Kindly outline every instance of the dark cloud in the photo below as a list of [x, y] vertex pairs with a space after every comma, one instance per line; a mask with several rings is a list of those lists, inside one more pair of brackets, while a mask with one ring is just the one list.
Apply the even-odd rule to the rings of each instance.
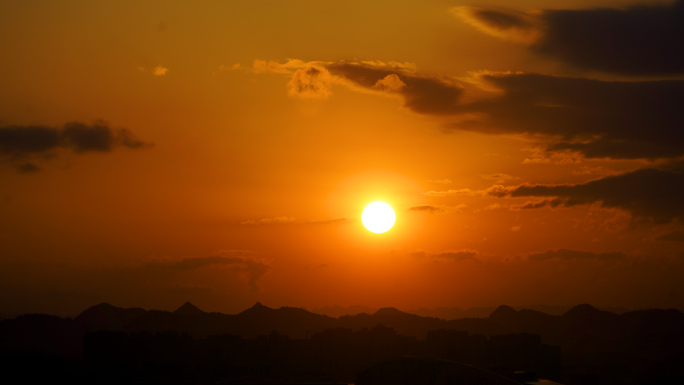
[[493, 180], [499, 182], [497, 183], [502, 183], [507, 180], [514, 179], [519, 179], [518, 177], [512, 176], [508, 174], [502, 173], [493, 173], [495, 174], [491, 174], [481, 175], [482, 178], [488, 180]]
[[20, 173], [31, 173], [35, 172], [40, 171], [40, 168], [36, 165], [32, 163], [28, 162], [26, 163], [19, 164], [15, 166], [16, 170]]
[[479, 252], [475, 250], [463, 249], [465, 250], [454, 251], [450, 251], [442, 252], [433, 256], [437, 257], [436, 258], [453, 260], [454, 261], [461, 261], [475, 259], [479, 254]]
[[465, 204], [461, 204], [453, 206], [449, 205], [432, 205], [424, 204], [422, 205], [418, 205], [410, 207], [408, 211], [428, 213], [430, 214], [447, 213], [455, 213], [460, 212], [467, 207]]
[[109, 152], [116, 148], [121, 147], [136, 149], [148, 147], [152, 145], [137, 139], [128, 129], [117, 129], [109, 127], [106, 122], [98, 121], [91, 125], [75, 122], [70, 122], [59, 128], [43, 126], [21, 126], [13, 125], [0, 127], [0, 159], [6, 162], [12, 163], [19, 172], [34, 172], [39, 170], [38, 166], [32, 162], [21, 161], [30, 158], [48, 159], [55, 156], [57, 151], [61, 149], [66, 149], [78, 154], [93, 152]]
[[[684, 80], [643, 81], [603, 81], [590, 79], [533, 74], [482, 74], [471, 83], [417, 76], [414, 72], [359, 63], [342, 62], [326, 65], [331, 74], [344, 78], [363, 88], [377, 89], [376, 84], [391, 75], [398, 77], [406, 86], [391, 92], [401, 95], [407, 108], [422, 114], [453, 116], [453, 122], [447, 125], [451, 129], [506, 134], [543, 134], [549, 142], [548, 152], [576, 151], [588, 158], [640, 159], [674, 158], [684, 155], [684, 109], [680, 106], [684, 91]], [[487, 96], [475, 100], [464, 95], [467, 89]], [[494, 87], [499, 92], [491, 92]]]
[[427, 254], [425, 251], [421, 250], [417, 250], [415, 251], [409, 252], [408, 255], [415, 258], [422, 258], [426, 256]]
[[663, 223], [678, 219], [684, 218], [684, 206], [682, 202], [684, 195], [684, 174], [679, 170], [662, 170], [649, 168], [618, 175], [611, 176], [581, 184], [569, 185], [521, 185], [514, 188], [509, 192], [511, 197], [555, 197], [547, 203], [552, 207], [563, 206], [567, 207], [598, 202], [604, 207], [611, 208], [617, 208], [629, 211], [635, 217]]
[[504, 133], [527, 133], [551, 135], [562, 139], [548, 149], [552, 151], [575, 150], [590, 158], [615, 158], [624, 159], [677, 157], [684, 154], [684, 111], [681, 107], [681, 99], [684, 94], [684, 81], [663, 81], [619, 82], [530, 74], [508, 74], [504, 75], [485, 75], [484, 79], [505, 92], [500, 97], [484, 100], [466, 105], [461, 108], [464, 112], [476, 112], [484, 114], [488, 118], [456, 124], [453, 128]]
[[619, 252], [607, 252], [601, 253], [586, 251], [582, 251], [563, 249], [559, 249], [557, 250], [548, 250], [542, 253], [536, 253], [528, 255], [528, 260], [535, 261], [540, 261], [552, 259], [569, 260], [610, 260], [626, 258], [626, 254]]
[[441, 212], [443, 211], [443, 207], [434, 205], [430, 205], [424, 204], [425, 205], [420, 205], [414, 206], [409, 208], [409, 211], [425, 212], [432, 213]]
[[538, 15], [529, 14], [513, 10], [501, 8], [471, 7], [464, 6], [457, 7], [452, 10], [456, 15], [468, 23], [489, 34], [506, 39], [523, 43], [530, 44], [539, 39], [540, 31], [540, 21]]
[[579, 10], [546, 10], [534, 13], [525, 13], [504, 9], [473, 7], [461, 7], [455, 10], [457, 15], [482, 30], [493, 35], [526, 43], [535, 52], [555, 58], [578, 68], [627, 75], [671, 75], [684, 73], [684, 50], [680, 49], [684, 44], [684, 1], [679, 0], [669, 5], [636, 5], [622, 9], [599, 8]]
[[684, 230], [677, 230], [670, 233], [657, 237], [656, 240], [666, 241], [683, 242], [684, 242]]
[[564, 62], [580, 68], [629, 75], [667, 75], [684, 73], [684, 26], [684, 1], [680, 0], [670, 5], [638, 5], [623, 9], [553, 10], [548, 10], [543, 13], [544, 32], [541, 39], [531, 47], [534, 51], [560, 59]]
[[526, 210], [527, 209], [536, 209], [548, 206], [551, 204], [552, 200], [540, 200], [542, 201], [530, 202], [526, 202], [525, 204], [518, 206], [516, 206], [513, 208]]
[[[416, 112], [427, 114], [435, 114], [439, 115], [452, 113], [463, 91], [459, 84], [445, 79], [425, 77], [420, 77], [401, 68], [380, 67], [366, 64], [358, 63], [341, 62], [326, 65], [326, 67], [331, 74], [347, 79], [362, 87], [370, 89], [385, 89], [389, 88], [394, 92], [403, 96], [406, 107]], [[388, 83], [394, 85], [389, 87]]]
[[535, 26], [533, 24], [525, 20], [525, 14], [513, 12], [512, 11], [488, 9], [484, 8], [478, 8], [473, 10], [472, 14], [477, 18], [487, 22], [492, 27], [507, 30], [514, 28], [530, 29]]
[[436, 253], [429, 253], [422, 250], [418, 250], [407, 253], [410, 257], [419, 258], [429, 257], [435, 260], [447, 260], [459, 262], [459, 261], [472, 260], [476, 260], [480, 253], [477, 250], [463, 249], [461, 250], [451, 251], [447, 251]]
[[183, 271], [189, 271], [215, 265], [223, 265], [231, 267], [232, 270], [246, 274], [250, 290], [255, 291], [259, 291], [258, 282], [259, 279], [269, 272], [270, 267], [266, 262], [251, 255], [251, 252], [235, 251], [227, 251], [213, 256], [184, 258], [177, 261], [155, 262], [148, 265], [149, 269], [157, 269]]
[[133, 134], [128, 130], [110, 128], [105, 122], [98, 122], [92, 125], [88, 125], [75, 122], [65, 124], [61, 132], [61, 139], [63, 147], [72, 148], [76, 153], [91, 152], [108, 152], [117, 147], [124, 147], [134, 149], [142, 148], [150, 145], [135, 138]]

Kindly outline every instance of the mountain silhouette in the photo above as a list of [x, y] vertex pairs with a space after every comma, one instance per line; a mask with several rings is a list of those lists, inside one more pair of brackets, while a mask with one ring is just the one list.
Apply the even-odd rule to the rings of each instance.
[[311, 333], [334, 327], [336, 321], [334, 318], [309, 312], [305, 309], [289, 307], [282, 307], [278, 309], [274, 309], [257, 302], [254, 306], [234, 316], [231, 323], [234, 333], [248, 337], [255, 337], [258, 335], [266, 335], [274, 331], [282, 334], [286, 334], [293, 338], [305, 338]]
[[147, 311], [141, 308], [126, 308], [116, 307], [107, 303], [101, 303], [85, 310], [76, 317], [75, 321], [85, 323], [93, 330], [105, 330], [118, 331], [123, 330], [123, 327], [135, 319], [142, 317]]
[[186, 302], [180, 307], [171, 313], [175, 314], [173, 315], [182, 316], [196, 316], [201, 315], [206, 313], [204, 312], [189, 302]]
[[511, 319], [517, 315], [517, 311], [511, 307], [506, 305], [502, 305], [495, 309], [492, 313], [488, 318], [494, 321], [505, 321]]
[[381, 308], [374, 313], [373, 316], [376, 317], [389, 317], [404, 316], [410, 313], [403, 312], [393, 307], [387, 307], [385, 308]]

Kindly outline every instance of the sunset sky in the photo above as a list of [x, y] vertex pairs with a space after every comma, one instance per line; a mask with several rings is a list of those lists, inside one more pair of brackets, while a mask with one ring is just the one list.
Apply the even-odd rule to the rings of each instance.
[[[684, 1], [560, 0], [241, 1], [82, 1], [0, 1], [0, 268], [0, 314], [39, 312], [70, 316], [102, 301], [123, 307], [172, 310], [189, 301], [206, 311], [237, 313], [259, 301], [270, 307], [369, 306], [402, 308], [593, 304], [631, 308], [684, 308]], [[369, 232], [361, 223], [362, 208], [374, 201], [385, 201], [396, 210], [396, 225], [383, 235]]]

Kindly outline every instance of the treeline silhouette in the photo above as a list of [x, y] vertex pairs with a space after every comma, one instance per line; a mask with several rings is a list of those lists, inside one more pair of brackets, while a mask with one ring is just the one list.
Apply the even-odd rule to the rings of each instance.
[[381, 309], [374, 313], [334, 318], [295, 308], [274, 309], [258, 304], [238, 314], [206, 313], [187, 302], [174, 312], [115, 307], [105, 303], [91, 307], [72, 320], [37, 313], [0, 321], [0, 360], [5, 378], [47, 380], [67, 378], [73, 382], [126, 383], [206, 383], [247, 378], [266, 378], [292, 381], [329, 383], [352, 380], [362, 369], [381, 361], [404, 355], [436, 358], [466, 363], [512, 377], [515, 371], [535, 372], [541, 377], [569, 384], [661, 384], [684, 381], [684, 314], [677, 310], [648, 310], [628, 312], [621, 315], [598, 310], [589, 305], [578, 305], [559, 317], [532, 310], [515, 310], [506, 306], [498, 307], [489, 317], [445, 320], [408, 314], [392, 308]]

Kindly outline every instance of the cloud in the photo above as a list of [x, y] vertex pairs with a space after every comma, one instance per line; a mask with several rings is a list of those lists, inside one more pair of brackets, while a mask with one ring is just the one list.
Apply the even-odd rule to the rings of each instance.
[[214, 255], [206, 257], [193, 257], [185, 258], [175, 261], [156, 261], [146, 266], [150, 269], [156, 269], [182, 271], [191, 271], [214, 265], [223, 265], [228, 266], [233, 270], [246, 275], [248, 285], [251, 291], [259, 291], [258, 280], [270, 271], [270, 265], [262, 259], [255, 257], [255, 253], [251, 251], [239, 250], [229, 250], [219, 252]]
[[466, 22], [491, 35], [527, 44], [532, 51], [554, 58], [578, 68], [627, 75], [671, 75], [684, 73], [684, 52], [677, 47], [684, 46], [684, 1], [680, 0], [668, 5], [635, 5], [621, 9], [600, 8], [576, 10], [549, 10], [527, 13], [498, 8], [468, 7], [457, 7], [452, 11]]
[[154, 75], [155, 76], [164, 76], [168, 73], [169, 69], [167, 67], [160, 65], [150, 69], [146, 67], [142, 66], [138, 67], [138, 68], [141, 72], [150, 73]]
[[480, 254], [480, 252], [476, 250], [466, 249], [461, 249], [461, 250], [438, 252], [440, 253], [432, 253], [421, 250], [416, 250], [408, 253], [410, 257], [419, 258], [430, 258], [437, 261], [449, 261], [458, 262], [462, 261], [471, 260], [477, 261], [477, 259]]
[[282, 217], [265, 218], [254, 220], [249, 220], [241, 222], [241, 224], [246, 225], [276, 225], [291, 224], [296, 223], [297, 219], [293, 217], [286, 217], [284, 216]]
[[168, 70], [169, 69], [165, 67], [160, 65], [158, 66], [156, 66], [152, 71], [152, 73], [156, 76], [163, 76], [167, 74]]
[[469, 24], [484, 32], [494, 36], [517, 42], [530, 44], [538, 40], [541, 35], [541, 21], [537, 15], [525, 13], [507, 9], [499, 8], [471, 7], [462, 6], [456, 7], [451, 10], [454, 14]]
[[324, 99], [332, 95], [331, 85], [332, 81], [330, 74], [324, 67], [316, 66], [308, 66], [307, 68], [296, 70], [293, 76], [287, 85], [289, 95], [301, 98], [309, 98]]
[[666, 241], [683, 242], [684, 242], [684, 230], [677, 230], [670, 233], [662, 235], [656, 238], [656, 240]]
[[446, 191], [429, 191], [423, 194], [432, 197], [466, 196], [485, 196], [502, 197], [508, 195], [513, 187], [508, 187], [501, 185], [494, 185], [486, 189], [480, 190], [473, 190], [468, 188], [455, 190], [451, 189]]
[[151, 148], [151, 144], [139, 140], [128, 129], [115, 129], [110, 127], [104, 121], [98, 121], [90, 125], [77, 122], [70, 122], [59, 128], [36, 125], [32, 126], [23, 126], [13, 125], [0, 127], [0, 161], [12, 163], [19, 172], [35, 172], [40, 168], [32, 162], [26, 162], [22, 160], [37, 158], [48, 159], [57, 156], [57, 150], [67, 149], [77, 154], [93, 152], [110, 152], [116, 148], [123, 147], [131, 149]]
[[409, 211], [432, 213], [441, 213], [460, 212], [467, 205], [461, 204], [456, 206], [440, 205], [432, 205], [425, 204], [421, 205], [418, 205], [410, 207]]
[[578, 170], [573, 170], [572, 173], [576, 175], [596, 175], [601, 176], [614, 175], [620, 173], [614, 170], [599, 166], [595, 167], [590, 167], [586, 166]]
[[531, 47], [536, 52], [553, 57], [580, 68], [629, 75], [667, 75], [684, 73], [684, 51], [677, 48], [684, 46], [684, 1], [680, 0], [670, 5], [637, 5], [622, 9], [594, 9], [570, 11], [566, 10], [549, 10], [544, 12], [544, 36]]
[[221, 65], [220, 65], [218, 69], [220, 71], [230, 71], [242, 69], [242, 65], [240, 63], [236, 63], [231, 66]]
[[443, 211], [442, 207], [438, 205], [429, 205], [425, 204], [423, 205], [419, 205], [410, 207], [409, 210], [410, 211], [426, 212], [430, 213], [441, 212]]
[[447, 179], [443, 179], [441, 180], [429, 180], [426, 182], [433, 183], [447, 185], [449, 185], [453, 183], [451, 180]]
[[413, 69], [400, 66], [393, 66], [353, 62], [339, 62], [325, 65], [331, 74], [349, 81], [361, 88], [390, 91], [401, 95], [407, 108], [420, 113], [441, 115], [450, 113], [464, 92], [459, 83], [447, 78], [439, 78], [423, 77], [416, 74]]
[[315, 225], [338, 224], [349, 222], [348, 218], [338, 218], [323, 220], [301, 220], [294, 217], [290, 217], [282, 216], [284, 217], [279, 217], [256, 219], [252, 219], [241, 222], [240, 224], [245, 225], [255, 226], [266, 225]]
[[429, 191], [424, 193], [425, 196], [436, 197], [459, 196], [468, 196], [477, 195], [478, 191], [466, 188], [464, 189], [460, 189], [456, 190], [452, 189], [445, 191]]
[[542, 261], [551, 259], [568, 260], [606, 260], [623, 259], [627, 257], [626, 254], [619, 252], [605, 252], [601, 253], [588, 251], [580, 251], [564, 249], [558, 249], [556, 250], [547, 250], [546, 252], [529, 254], [527, 258], [531, 261]]
[[274, 61], [268, 61], [256, 59], [254, 60], [252, 70], [256, 73], [271, 73], [290, 74], [299, 69], [305, 69], [311, 66], [320, 66], [318, 62], [313, 62], [307, 63], [297, 59], [288, 59], [285, 63], [281, 63]]
[[445, 259], [454, 261], [475, 260], [479, 253], [479, 252], [475, 250], [465, 249], [455, 251], [447, 251], [436, 254], [434, 257], [440, 259]]
[[680, 167], [667, 170], [648, 168], [617, 175], [610, 176], [580, 184], [542, 185], [530, 185], [526, 184], [514, 187], [509, 192], [510, 197], [554, 197], [553, 199], [541, 201], [525, 208], [543, 207], [547, 205], [553, 207], [563, 206], [568, 207], [598, 202], [605, 208], [616, 208], [628, 211], [637, 218], [647, 219], [662, 223], [670, 222], [674, 219], [684, 218], [684, 206], [681, 201], [684, 196], [684, 176]]
[[495, 134], [530, 134], [547, 143], [544, 150], [531, 159], [526, 159], [526, 163], [548, 163], [553, 160], [558, 164], [575, 163], [579, 161], [577, 153], [587, 158], [641, 159], [675, 158], [684, 155], [684, 113], [679, 102], [684, 94], [684, 80], [636, 81], [610, 81], [536, 74], [508, 73], [480, 73], [466, 79], [456, 79], [421, 76], [414, 72], [353, 62], [339, 62], [324, 65], [333, 76], [346, 80], [363, 89], [374, 90], [387, 79], [398, 79], [406, 86], [392, 90], [403, 98], [405, 107], [417, 113], [444, 117], [447, 129], [473, 131]]
[[474, 102], [459, 108], [464, 112], [477, 113], [487, 118], [460, 122], [450, 125], [455, 129], [506, 134], [513, 133], [544, 134], [551, 142], [546, 151], [560, 153], [570, 151], [578, 152], [588, 158], [647, 159], [670, 158], [684, 155], [684, 132], [680, 128], [684, 118], [684, 110], [680, 108], [678, 101], [684, 94], [684, 81], [675, 80], [667, 81], [620, 82], [532, 74], [493, 74], [481, 76], [486, 81], [502, 90], [503, 94], [498, 97]]
[[28, 162], [26, 163], [22, 163], [15, 166], [16, 171], [20, 173], [32, 173], [40, 171], [39, 167], [33, 163]]
[[482, 195], [498, 197], [502, 197], [506, 195], [511, 191], [511, 187], [508, 187], [500, 185], [494, 185], [484, 190]]
[[513, 210], [519, 210], [536, 209], [548, 206], [551, 204], [552, 200], [542, 200], [538, 201], [529, 201], [521, 205], [511, 206], [512, 211]]
[[565, 164], [578, 163], [583, 158], [638, 159], [670, 159], [684, 156], [684, 111], [679, 102], [684, 94], [684, 80], [612, 81], [538, 74], [482, 72], [463, 78], [438, 77], [421, 75], [414, 66], [398, 63], [341, 61], [330, 63], [289, 59], [285, 64], [255, 60], [254, 71], [291, 74], [287, 87], [291, 96], [303, 98], [328, 98], [332, 93], [332, 85], [343, 85], [357, 91], [382, 93], [401, 96], [405, 108], [417, 113], [440, 117], [446, 130], [472, 131], [493, 134], [523, 134], [532, 136], [542, 145], [523, 163], [544, 163]]
[[490, 180], [494, 181], [499, 184], [505, 182], [506, 180], [519, 179], [518, 177], [515, 177], [508, 174], [502, 173], [495, 173], [493, 174], [487, 174], [481, 175], [482, 178], [486, 180]]
[[460, 106], [458, 110], [464, 113], [476, 113], [484, 117], [451, 124], [454, 129], [506, 134], [515, 133], [540, 134], [545, 135], [550, 143], [546, 151], [561, 153], [570, 151], [579, 152], [586, 158], [646, 159], [672, 158], [684, 155], [684, 131], [680, 129], [684, 119], [684, 111], [678, 103], [684, 93], [684, 80], [627, 82], [607, 81], [533, 74], [486, 74], [481, 78], [502, 91], [501, 95]]
[[244, 68], [241, 63], [236, 63], [232, 65], [224, 65], [222, 64], [218, 66], [217, 70], [212, 72], [212, 75], [216, 75], [220, 73], [233, 71], [245, 69]]
[[372, 88], [383, 91], [390, 92], [400, 92], [407, 85], [400, 79], [398, 75], [394, 74], [388, 74], [385, 78], [378, 80]]

